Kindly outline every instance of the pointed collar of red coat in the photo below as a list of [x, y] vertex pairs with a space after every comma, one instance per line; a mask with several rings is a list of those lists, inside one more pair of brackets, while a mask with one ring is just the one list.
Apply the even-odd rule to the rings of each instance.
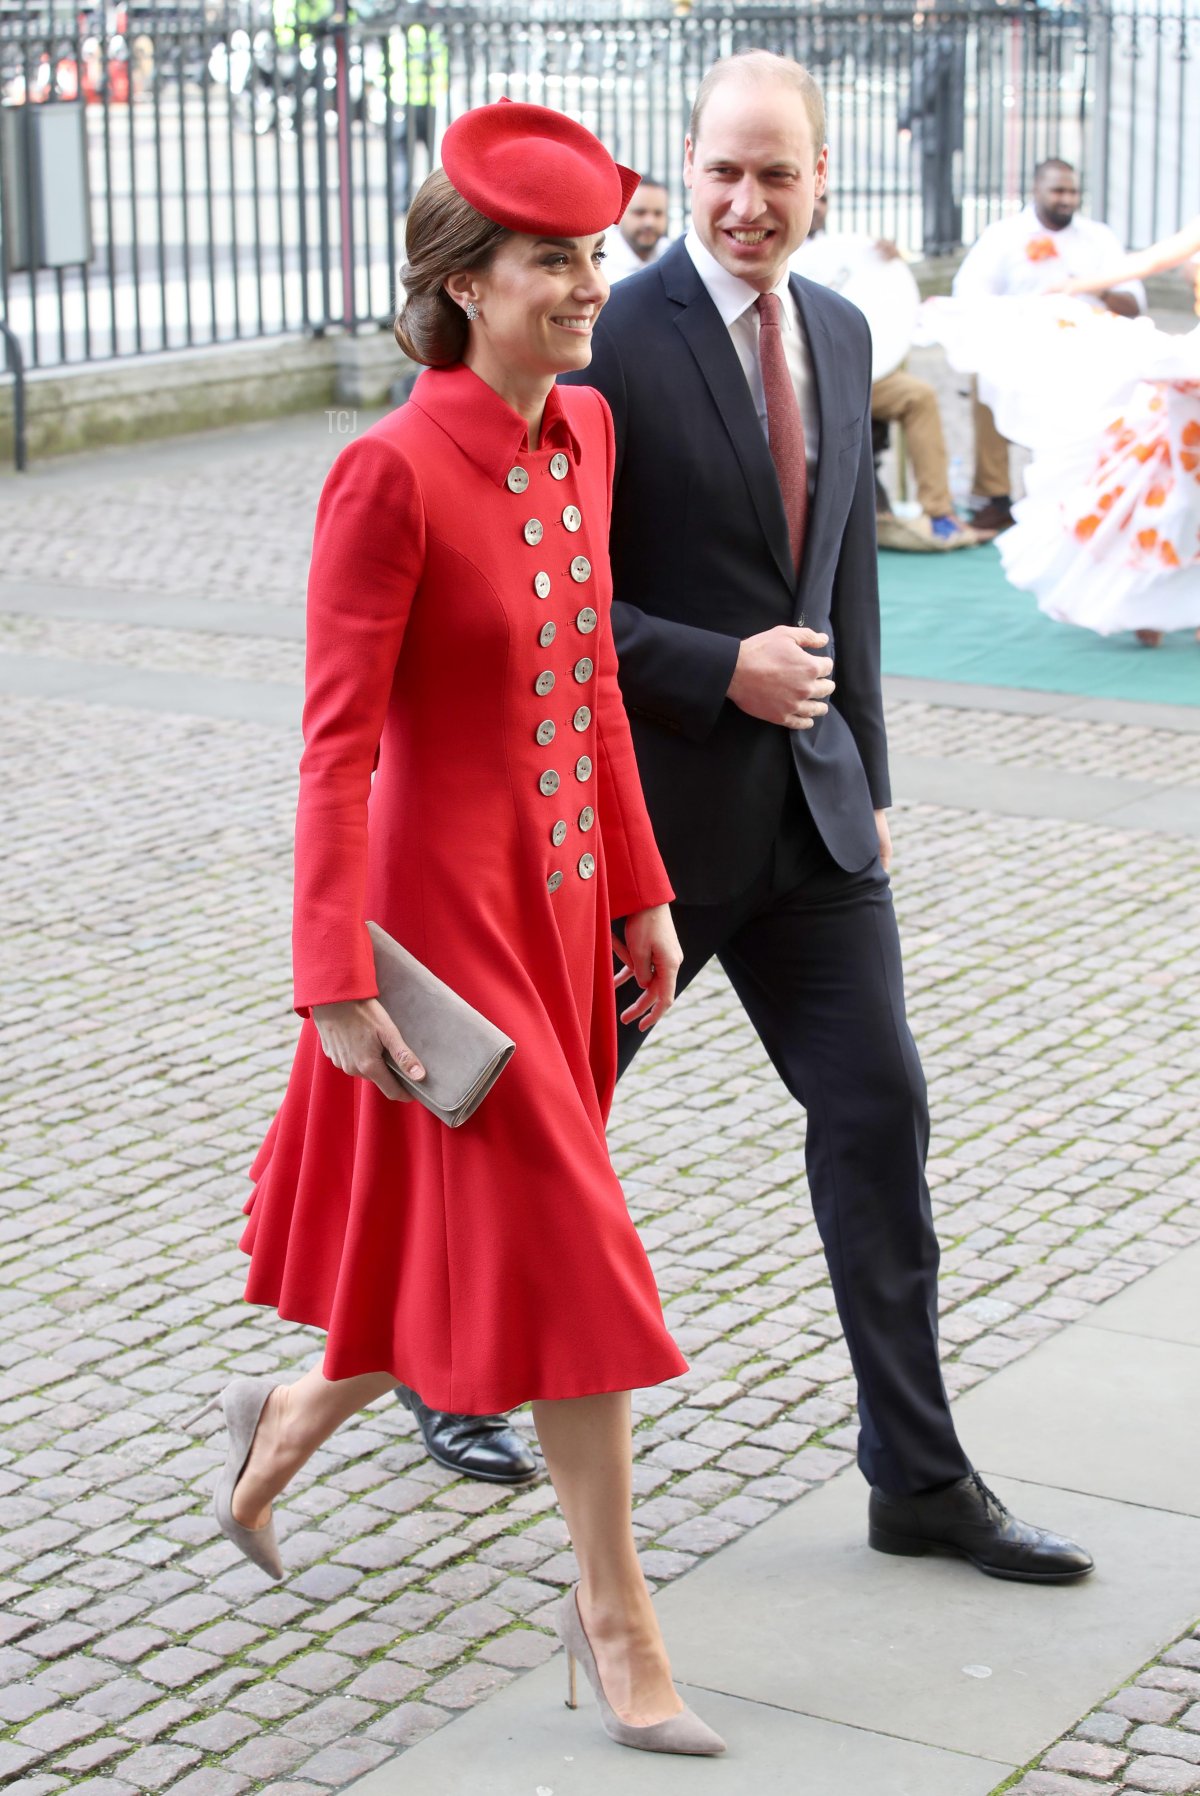
[[[446, 368], [422, 370], [409, 399], [445, 431], [464, 453], [497, 485], [502, 485], [519, 455], [530, 451], [526, 421], [499, 396], [498, 392], [462, 363]], [[561, 390], [555, 385], [546, 400], [539, 448], [569, 448], [577, 461], [581, 447], [567, 417]]]

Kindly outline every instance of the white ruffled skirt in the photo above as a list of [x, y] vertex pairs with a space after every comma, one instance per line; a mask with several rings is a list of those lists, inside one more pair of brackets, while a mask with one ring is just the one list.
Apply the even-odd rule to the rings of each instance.
[[1169, 631], [1200, 627], [1200, 327], [1181, 337], [1159, 332], [1148, 319], [1122, 320], [1073, 299], [930, 300], [924, 310], [928, 334], [943, 344], [953, 367], [976, 375], [981, 398], [990, 405], [1002, 434], [1034, 452], [1025, 476], [1026, 496], [1015, 508], [1016, 524], [998, 540], [1004, 568], [1014, 586], [1035, 592], [1040, 608], [1050, 616], [1107, 635], [1134, 629]]

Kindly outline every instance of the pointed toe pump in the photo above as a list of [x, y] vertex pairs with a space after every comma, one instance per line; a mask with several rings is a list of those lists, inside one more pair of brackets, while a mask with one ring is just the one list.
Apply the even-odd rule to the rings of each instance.
[[622, 1721], [615, 1713], [605, 1695], [592, 1649], [579, 1615], [576, 1584], [564, 1596], [555, 1621], [556, 1630], [566, 1650], [568, 1671], [568, 1707], [577, 1708], [576, 1667], [581, 1665], [596, 1697], [604, 1730], [618, 1744], [645, 1751], [698, 1756], [715, 1756], [726, 1752], [725, 1741], [688, 1708], [660, 1722], [637, 1726]]
[[276, 1384], [270, 1380], [237, 1379], [192, 1418], [193, 1423], [219, 1407], [223, 1410], [228, 1436], [228, 1452], [214, 1491], [214, 1510], [221, 1531], [246, 1557], [275, 1580], [283, 1579], [284, 1573], [272, 1517], [256, 1529], [245, 1527], [234, 1518], [232, 1506], [234, 1490], [249, 1457], [258, 1424], [267, 1401]]

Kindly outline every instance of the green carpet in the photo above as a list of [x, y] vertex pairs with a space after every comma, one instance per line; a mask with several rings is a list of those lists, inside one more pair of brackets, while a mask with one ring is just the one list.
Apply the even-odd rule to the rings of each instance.
[[1038, 609], [1034, 597], [1007, 584], [995, 547], [989, 545], [945, 554], [880, 552], [879, 562], [883, 636], [883, 671], [892, 675], [1178, 705], [1200, 705], [1200, 648], [1190, 631], [1169, 634], [1157, 650], [1146, 650], [1130, 633], [1106, 638], [1047, 618]]

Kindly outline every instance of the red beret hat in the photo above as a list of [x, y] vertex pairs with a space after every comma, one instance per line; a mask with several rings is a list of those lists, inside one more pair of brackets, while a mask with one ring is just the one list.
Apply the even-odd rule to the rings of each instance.
[[444, 135], [441, 148], [443, 170], [457, 192], [485, 217], [520, 234], [568, 237], [596, 234], [619, 221], [641, 177], [616, 163], [598, 139], [578, 122], [557, 111], [536, 105], [503, 100], [473, 109], [454, 121]]

